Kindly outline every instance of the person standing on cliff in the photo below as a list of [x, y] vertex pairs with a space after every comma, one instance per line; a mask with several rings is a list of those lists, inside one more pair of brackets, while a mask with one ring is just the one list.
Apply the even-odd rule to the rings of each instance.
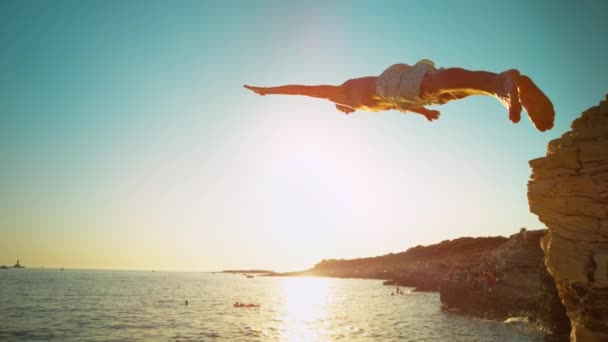
[[244, 87], [260, 95], [300, 95], [325, 99], [335, 103], [336, 109], [347, 114], [360, 110], [361, 111], [376, 112], [394, 109], [403, 112], [411, 112], [423, 115], [428, 121], [439, 119], [440, 112], [424, 107], [430, 105], [440, 104], [474, 95], [488, 95], [496, 97], [508, 110], [510, 120], [514, 123], [520, 122], [522, 105], [526, 110], [531, 121], [538, 130], [542, 132], [553, 128], [555, 112], [552, 103], [530, 78], [513, 69], [497, 74], [492, 72], [467, 70], [460, 68], [435, 68], [433, 61], [422, 59], [412, 66], [405, 64], [396, 64], [389, 67], [379, 77], [371, 76], [351, 79], [338, 86], [332, 85], [287, 85], [272, 87], [264, 87], [244, 85]]

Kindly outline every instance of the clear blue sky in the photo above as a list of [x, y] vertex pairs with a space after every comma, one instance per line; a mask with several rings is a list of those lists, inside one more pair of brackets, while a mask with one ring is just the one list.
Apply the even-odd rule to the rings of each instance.
[[[547, 142], [567, 131], [572, 120], [608, 93], [608, 27], [605, 22], [608, 1], [323, 1], [285, 3], [275, 1], [1, 1], [0, 10], [0, 264], [11, 264], [19, 257], [25, 265], [107, 268], [212, 270], [226, 268], [253, 267], [286, 270], [310, 267], [320, 259], [361, 257], [401, 251], [409, 247], [464, 236], [509, 235], [521, 227], [542, 228], [540, 222], [528, 211], [526, 185], [530, 172], [527, 160], [545, 155]], [[531, 76], [553, 101], [557, 112], [556, 125], [549, 133], [537, 132], [525, 117], [519, 125], [510, 124], [505, 109], [491, 97], [473, 97], [441, 106], [442, 118], [431, 124], [419, 116], [394, 112], [341, 114], [329, 102], [301, 97], [260, 97], [243, 89], [241, 85], [339, 84], [349, 78], [379, 74], [392, 63], [414, 63], [422, 58], [434, 60], [437, 65], [500, 72], [513, 67]]]

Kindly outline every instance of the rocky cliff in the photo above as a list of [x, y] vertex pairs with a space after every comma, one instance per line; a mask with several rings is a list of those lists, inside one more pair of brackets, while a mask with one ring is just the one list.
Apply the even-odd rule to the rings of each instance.
[[553, 276], [562, 302], [565, 306], [572, 325], [572, 331], [570, 337], [572, 341], [608, 341], [608, 95], [599, 105], [588, 109], [577, 119], [571, 125], [572, 130], [549, 143], [546, 157], [531, 160], [532, 175], [528, 185], [528, 196], [530, 208], [549, 229], [549, 233], [542, 240], [545, 264], [549, 273]]
[[[440, 297], [445, 309], [456, 308], [465, 313], [479, 317], [502, 320], [512, 317], [527, 317], [530, 321], [535, 323], [551, 337], [567, 336], [570, 331], [570, 323], [565, 314], [564, 306], [560, 303], [553, 280], [547, 272], [543, 264], [543, 253], [540, 247], [541, 237], [545, 235], [546, 230], [538, 230], [512, 235], [506, 243], [482, 255], [475, 266], [459, 272], [442, 281], [440, 292]], [[483, 286], [484, 272], [497, 280]]]

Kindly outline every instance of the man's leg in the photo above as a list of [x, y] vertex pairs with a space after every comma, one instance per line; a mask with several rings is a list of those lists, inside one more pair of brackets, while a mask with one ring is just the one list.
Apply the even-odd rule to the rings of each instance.
[[551, 102], [547, 97], [532, 81], [529, 77], [522, 75], [519, 79], [518, 84], [520, 95], [522, 105], [526, 110], [530, 119], [538, 130], [543, 131], [551, 129], [553, 127], [555, 114], [554, 108]]
[[517, 83], [520, 73], [516, 70], [511, 70], [498, 74], [482, 71], [471, 71], [459, 68], [451, 68], [447, 69], [441, 69], [434, 73], [428, 75], [423, 79], [421, 87], [421, 97], [439, 97], [444, 93], [457, 93], [461, 95], [458, 98], [466, 97], [463, 95], [489, 95], [497, 97], [509, 110], [509, 117], [512, 122], [517, 123], [520, 119], [521, 107]]

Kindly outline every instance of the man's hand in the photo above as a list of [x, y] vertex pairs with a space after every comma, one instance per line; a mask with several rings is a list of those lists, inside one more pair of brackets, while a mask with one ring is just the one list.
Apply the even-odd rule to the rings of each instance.
[[420, 107], [416, 108], [410, 109], [410, 111], [420, 114], [424, 115], [428, 121], [432, 121], [438, 119], [440, 115], [440, 112], [436, 110], [430, 110], [424, 107]]
[[345, 114], [349, 114], [350, 113], [355, 112], [355, 109], [354, 109], [350, 107], [338, 104], [336, 104], [336, 108], [337, 110], [345, 113]]
[[256, 87], [254, 86], [244, 85], [244, 87], [262, 96], [267, 95], [263, 87]]
[[427, 119], [429, 121], [437, 120], [439, 118], [440, 114], [440, 112], [436, 110], [427, 110], [429, 111], [423, 114]]

